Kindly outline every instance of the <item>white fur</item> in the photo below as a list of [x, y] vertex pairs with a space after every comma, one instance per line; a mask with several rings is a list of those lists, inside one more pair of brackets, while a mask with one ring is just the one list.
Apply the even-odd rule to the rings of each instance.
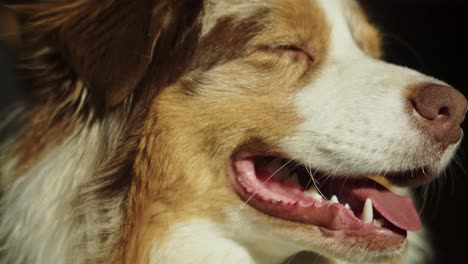
[[409, 242], [409, 247], [407, 255], [405, 256], [404, 263], [415, 264], [422, 264], [427, 263], [429, 259], [431, 259], [433, 255], [429, 241], [429, 238], [425, 229], [423, 229], [417, 232], [408, 232], [407, 238]]
[[[389, 64], [372, 58], [363, 53], [352, 38], [348, 25], [342, 12], [342, 0], [318, 0], [327, 15], [332, 28], [330, 52], [318, 77], [297, 95], [295, 99], [299, 115], [306, 120], [297, 130], [297, 135], [287, 140], [284, 144], [293, 156], [311, 165], [315, 168], [340, 174], [396, 171], [413, 169], [435, 163], [417, 154], [431, 142], [413, 125], [409, 112], [407, 114], [405, 93], [412, 86], [428, 82], [437, 83], [441, 82], [409, 69]], [[454, 151], [447, 151], [447, 156], [451, 157]], [[446, 163], [439, 167], [446, 167]]]
[[241, 0], [219, 1], [210, 1], [212, 0], [206, 2], [204, 6], [205, 10], [210, 10], [203, 17], [202, 24], [203, 26], [201, 34], [201, 37], [203, 37], [210, 32], [221, 18], [227, 18], [232, 19], [233, 24], [241, 21], [256, 14], [260, 8], [268, 6], [270, 1], [266, 0], [255, 0], [245, 1]]
[[150, 263], [168, 263], [189, 264], [208, 263], [206, 264], [216, 263], [235, 264], [239, 263], [248, 264], [252, 264], [257, 263], [244, 247], [227, 236], [219, 224], [203, 219], [193, 219], [187, 222], [180, 223], [171, 228], [171, 237], [162, 245], [156, 245], [153, 249], [151, 256]]
[[77, 192], [76, 188], [88, 178], [96, 165], [96, 156], [99, 144], [98, 128], [94, 127], [73, 137], [60, 146], [52, 150], [38, 163], [24, 175], [20, 175], [18, 179], [12, 185], [8, 186], [1, 201], [1, 209], [9, 213], [3, 216], [0, 223], [0, 237], [7, 238], [2, 247], [3, 261], [7, 263], [65, 263], [73, 259], [68, 259], [72, 254], [75, 243], [78, 226], [73, 226], [71, 204]]
[[[107, 150], [105, 146], [110, 146], [113, 138], [104, 131], [109, 128], [99, 123], [81, 128], [58, 146], [47, 152], [45, 156], [23, 175], [17, 175], [17, 180], [10, 184], [2, 186], [3, 194], [0, 201], [0, 212], [5, 212], [0, 219], [0, 244], [0, 262], [12, 264], [35, 263], [39, 264], [60, 263], [82, 263], [85, 256], [80, 255], [83, 237], [92, 232], [85, 229], [96, 228], [95, 226], [87, 226], [74, 217], [75, 200], [81, 185], [92, 177], [96, 167]], [[12, 176], [14, 166], [4, 166], [2, 172], [2, 178]], [[7, 163], [14, 163], [15, 159], [11, 159]], [[118, 136], [118, 131], [114, 130], [114, 134]]]
[[233, 264], [281, 263], [296, 253], [305, 249], [305, 246], [300, 246], [293, 244], [287, 236], [281, 237], [273, 230], [271, 226], [265, 223], [253, 223], [240, 214], [237, 207], [236, 211], [231, 209], [229, 219], [226, 223], [222, 223], [200, 218], [179, 223], [171, 228], [171, 237], [162, 244], [155, 243], [151, 254], [150, 263], [155, 263], [200, 264], [198, 263], [216, 264], [220, 263]]

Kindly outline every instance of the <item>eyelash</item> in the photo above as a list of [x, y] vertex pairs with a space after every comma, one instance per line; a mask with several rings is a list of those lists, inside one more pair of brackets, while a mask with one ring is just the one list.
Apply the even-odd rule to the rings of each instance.
[[262, 49], [263, 50], [274, 51], [281, 51], [301, 53], [307, 56], [310, 61], [314, 61], [314, 58], [312, 54], [304, 49], [297, 45], [289, 44], [287, 44], [283, 45], [264, 46]]

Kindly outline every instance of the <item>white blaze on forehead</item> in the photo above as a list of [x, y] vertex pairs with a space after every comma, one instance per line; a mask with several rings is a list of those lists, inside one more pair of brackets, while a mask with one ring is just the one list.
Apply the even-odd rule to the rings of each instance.
[[412, 120], [407, 112], [407, 101], [405, 97], [410, 87], [429, 82], [442, 83], [436, 80], [409, 69], [389, 64], [370, 57], [361, 50], [354, 39], [343, 11], [347, 0], [315, 0], [322, 9], [331, 29], [328, 53], [321, 56], [325, 58], [312, 81], [294, 96], [298, 115], [305, 121], [297, 129], [296, 134], [284, 140], [283, 144], [291, 156], [308, 163], [315, 168], [339, 174], [352, 173], [367, 173], [371, 171], [390, 171], [403, 170], [426, 165], [418, 152], [426, 142], [420, 131], [411, 124]]
[[346, 59], [350, 58], [354, 56], [362, 56], [363, 52], [359, 48], [355, 40], [354, 40], [347, 21], [343, 11], [343, 1], [351, 1], [349, 0], [316, 0], [319, 4], [325, 13], [331, 30], [330, 45], [329, 55], [337, 58]]
[[269, 6], [271, 1], [259, 0], [252, 0], [248, 1], [244, 0], [226, 0], [218, 1], [214, 0], [210, 0], [205, 2], [204, 9], [205, 11], [202, 20], [202, 28], [201, 37], [202, 37], [209, 33], [216, 25], [220, 19], [224, 18], [228, 18], [232, 19], [234, 23], [239, 22], [256, 14], [259, 9]]

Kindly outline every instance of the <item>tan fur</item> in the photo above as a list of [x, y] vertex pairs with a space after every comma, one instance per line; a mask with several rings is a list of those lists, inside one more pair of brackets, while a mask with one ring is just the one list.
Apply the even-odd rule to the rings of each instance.
[[346, 15], [348, 16], [348, 20], [350, 24], [351, 29], [355, 39], [358, 44], [366, 53], [375, 58], [380, 58], [383, 56], [382, 43], [381, 37], [379, 32], [374, 25], [370, 24], [368, 18], [360, 7], [357, 2], [351, 1], [345, 1], [347, 9]]

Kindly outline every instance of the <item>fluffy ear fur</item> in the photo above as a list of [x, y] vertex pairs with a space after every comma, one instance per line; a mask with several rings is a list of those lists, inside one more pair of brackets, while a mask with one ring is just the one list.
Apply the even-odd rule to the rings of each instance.
[[175, 80], [189, 68], [188, 62], [196, 47], [200, 29], [197, 19], [204, 2], [200, 0], [52, 0], [45, 1], [27, 0], [18, 1], [8, 6], [17, 14], [21, 21], [22, 47], [17, 64], [22, 83], [22, 99], [27, 107], [21, 116], [23, 126], [19, 134], [21, 139], [14, 147], [21, 160], [20, 164], [25, 168], [32, 164], [47, 148], [52, 146], [84, 125], [101, 120], [110, 112], [121, 109], [124, 104], [129, 107], [125, 107], [130, 115], [134, 106], [141, 105], [141, 109], [135, 111], [140, 112], [145, 111], [143, 99], [150, 102], [157, 91]]
[[143, 78], [152, 60], [155, 48], [165, 28], [171, 24], [171, 6], [174, 1], [160, 0], [116, 0], [53, 0], [36, 3], [13, 6], [22, 16], [28, 29], [33, 32], [33, 36], [39, 36], [41, 42], [45, 43], [57, 52], [78, 78], [85, 83], [92, 95], [109, 107], [117, 105], [133, 92]]

